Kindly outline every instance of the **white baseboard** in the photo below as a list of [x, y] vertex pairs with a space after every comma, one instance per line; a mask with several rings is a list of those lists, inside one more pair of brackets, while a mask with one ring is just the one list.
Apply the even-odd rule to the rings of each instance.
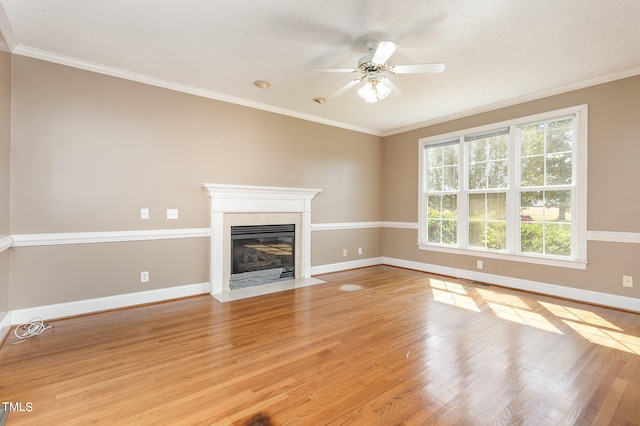
[[209, 282], [145, 291], [84, 300], [36, 307], [13, 310], [10, 314], [10, 322], [14, 325], [25, 323], [33, 318], [39, 317], [45, 320], [73, 316], [155, 302], [202, 294], [206, 294], [210, 292], [210, 286]]
[[[627, 310], [640, 312], [640, 299], [526, 280], [479, 272], [388, 257], [371, 258], [312, 267], [312, 275], [336, 272], [382, 264], [483, 282], [520, 290], [538, 293]], [[50, 305], [14, 310], [5, 314], [0, 320], [0, 342], [5, 338], [12, 326], [24, 323], [36, 317], [46, 320], [79, 315], [108, 310], [202, 294], [210, 293], [210, 282], [194, 284], [167, 288]]]
[[0, 320], [0, 344], [3, 344], [2, 343], [8, 334], [11, 329], [11, 312], [7, 312]]
[[640, 312], [640, 299], [592, 291], [545, 283], [467, 270], [400, 259], [384, 257], [383, 264], [422, 271], [493, 284], [515, 289], [527, 291], [605, 306], [632, 311]]
[[341, 271], [371, 266], [378, 265], [383, 263], [383, 257], [377, 257], [375, 258], [371, 258], [359, 260], [343, 262], [338, 263], [315, 266], [312, 267], [311, 270], [312, 275], [315, 275]]

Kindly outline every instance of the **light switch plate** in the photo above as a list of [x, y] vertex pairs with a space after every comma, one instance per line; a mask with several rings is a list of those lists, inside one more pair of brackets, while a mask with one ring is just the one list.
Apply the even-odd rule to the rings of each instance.
[[178, 209], [167, 209], [166, 211], [166, 215], [167, 219], [178, 219]]

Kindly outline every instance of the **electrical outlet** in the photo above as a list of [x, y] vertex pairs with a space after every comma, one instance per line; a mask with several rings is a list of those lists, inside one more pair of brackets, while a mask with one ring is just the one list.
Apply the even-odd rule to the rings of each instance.
[[149, 219], [149, 209], [147, 208], [141, 208], [140, 211], [140, 219]]
[[633, 287], [633, 278], [634, 277], [630, 276], [623, 275], [623, 286], [626, 287]]
[[478, 269], [482, 270], [483, 268], [483, 261], [479, 260], [477, 260], [477, 269]]
[[144, 271], [140, 273], [140, 282], [143, 283], [149, 282], [149, 271]]
[[347, 248], [343, 249], [343, 253], [342, 254], [343, 256], [347, 256], [347, 249], [345, 249]]
[[363, 254], [363, 250], [360, 246], [360, 248], [358, 248], [358, 254], [361, 255]]

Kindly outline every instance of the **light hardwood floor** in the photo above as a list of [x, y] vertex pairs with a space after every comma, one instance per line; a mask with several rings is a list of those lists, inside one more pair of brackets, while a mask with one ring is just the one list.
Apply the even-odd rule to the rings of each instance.
[[275, 425], [486, 425], [636, 425], [640, 424], [640, 315], [385, 266], [378, 266], [320, 276], [325, 284], [221, 304], [208, 295], [50, 322], [56, 327], [22, 344], [11, 345], [11, 334], [0, 349], [0, 397], [3, 401], [31, 403], [32, 411], [10, 412], [7, 425], [116, 424], [242, 424], [255, 413], [266, 412]]

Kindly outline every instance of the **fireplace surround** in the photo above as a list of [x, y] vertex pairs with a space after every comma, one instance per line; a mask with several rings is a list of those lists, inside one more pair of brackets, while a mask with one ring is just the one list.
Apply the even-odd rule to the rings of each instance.
[[295, 252], [294, 280], [311, 278], [311, 199], [322, 190], [318, 189], [218, 184], [206, 184], [202, 186], [208, 193], [210, 198], [211, 228], [211, 252], [210, 269], [211, 295], [230, 293], [229, 278], [230, 280], [232, 258], [231, 227], [253, 225], [278, 225], [293, 224], [295, 228], [295, 240], [293, 244]]

